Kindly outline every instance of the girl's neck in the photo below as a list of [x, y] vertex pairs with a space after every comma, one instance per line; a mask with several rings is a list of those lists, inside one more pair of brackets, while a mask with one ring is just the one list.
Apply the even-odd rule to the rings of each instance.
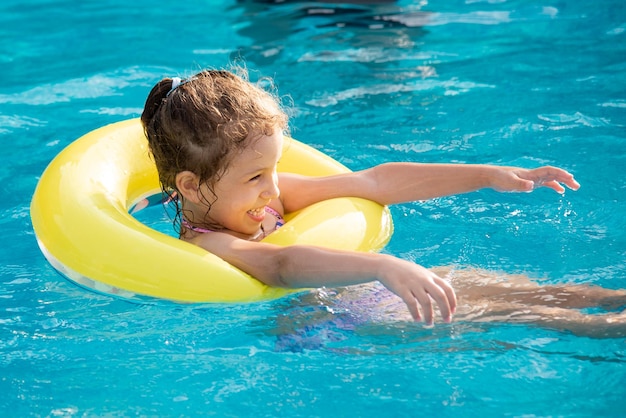
[[[226, 233], [245, 240], [252, 241], [259, 241], [282, 226], [285, 222], [281, 214], [272, 208], [268, 206], [264, 209], [268, 215], [265, 220], [266, 224], [261, 224], [258, 231], [255, 234], [251, 235], [244, 234], [224, 228], [217, 227], [211, 228], [194, 225], [183, 216], [181, 221], [183, 229], [181, 232], [181, 239], [190, 240], [198, 236], [198, 234], [203, 234], [219, 232]], [[273, 226], [269, 229], [268, 223], [270, 226], [273, 218]]]
[[[259, 241], [266, 237], [266, 236], [270, 234], [266, 232], [264, 227], [262, 224], [256, 234], [248, 235], [244, 234], [224, 228], [218, 229], [212, 229], [204, 228], [191, 224], [187, 219], [183, 218], [181, 222], [184, 229], [181, 234], [181, 238], [186, 240], [189, 239], [189, 240], [201, 234], [205, 234], [218, 232], [225, 233], [232, 235], [238, 238], [244, 239], [250, 241]], [[192, 232], [191, 236], [187, 237], [187, 231]]]

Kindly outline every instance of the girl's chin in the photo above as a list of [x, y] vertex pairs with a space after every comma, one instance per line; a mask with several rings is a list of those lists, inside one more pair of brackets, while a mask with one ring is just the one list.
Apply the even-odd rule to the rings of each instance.
[[239, 229], [237, 232], [243, 235], [249, 236], [253, 236], [258, 234], [261, 230], [262, 224], [261, 222], [252, 222], [254, 223], [250, 223], [244, 228]]

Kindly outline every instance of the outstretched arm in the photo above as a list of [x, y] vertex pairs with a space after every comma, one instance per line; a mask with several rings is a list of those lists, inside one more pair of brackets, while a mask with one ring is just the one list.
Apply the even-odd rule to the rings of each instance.
[[538, 187], [548, 187], [560, 193], [565, 190], [562, 184], [574, 190], [578, 189], [579, 185], [571, 174], [559, 168], [549, 166], [533, 169], [487, 165], [453, 164], [391, 163], [386, 163], [366, 170], [329, 177], [311, 178], [289, 174], [281, 174], [280, 182], [283, 204], [287, 212], [295, 211], [316, 202], [331, 198], [347, 196], [366, 198], [384, 204], [389, 204], [429, 199], [444, 196], [465, 193], [484, 188], [492, 188], [499, 191], [529, 192]]

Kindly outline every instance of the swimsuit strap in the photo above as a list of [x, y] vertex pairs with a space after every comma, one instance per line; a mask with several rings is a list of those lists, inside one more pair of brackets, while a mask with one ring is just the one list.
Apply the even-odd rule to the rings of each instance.
[[187, 220], [188, 219], [183, 218], [181, 222], [184, 227], [198, 233], [208, 233], [215, 232], [217, 231], [213, 230], [197, 227], [193, 225], [190, 224]]
[[[212, 230], [199, 227], [190, 224], [188, 220], [183, 217], [181, 222], [184, 227], [198, 233], [207, 233], [216, 232], [216, 230]], [[265, 212], [271, 214], [276, 218], [276, 222], [275, 229], [279, 228], [285, 224], [284, 218], [275, 210], [269, 206], [265, 206]], [[261, 226], [262, 233], [265, 234], [265, 232]]]
[[269, 206], [265, 206], [265, 211], [266, 213], [270, 213], [272, 215], [276, 218], [276, 224], [275, 229], [279, 228], [285, 224], [284, 218], [275, 210]]

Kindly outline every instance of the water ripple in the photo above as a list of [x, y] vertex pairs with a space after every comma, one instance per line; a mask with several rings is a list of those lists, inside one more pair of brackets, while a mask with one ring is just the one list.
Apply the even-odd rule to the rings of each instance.
[[597, 106], [605, 107], [622, 108], [626, 108], [626, 99], [621, 99], [623, 100], [615, 100], [601, 103]]
[[0, 115], [0, 134], [10, 132], [14, 129], [19, 129], [43, 126], [47, 123], [38, 119], [26, 116], [18, 115]]
[[466, 13], [429, 13], [425, 12], [407, 13], [400, 15], [382, 16], [382, 20], [400, 23], [408, 27], [437, 26], [455, 23], [489, 25], [494, 25], [511, 22], [511, 12], [507, 11], [478, 11]]
[[488, 84], [477, 83], [468, 81], [461, 81], [455, 78], [446, 81], [432, 80], [422, 80], [413, 83], [399, 84], [380, 84], [368, 86], [361, 86], [324, 95], [320, 98], [307, 101], [306, 103], [312, 106], [321, 107], [326, 107], [335, 105], [340, 102], [348, 100], [359, 99], [366, 96], [377, 95], [386, 95], [401, 92], [407, 92], [424, 91], [440, 89], [444, 89], [444, 95], [456, 95], [467, 92], [474, 89], [485, 88], [494, 88], [495, 86]]
[[339, 50], [307, 51], [297, 60], [300, 62], [341, 62], [345, 61], [354, 62], [374, 62], [379, 63], [410, 60], [432, 61], [442, 56], [451, 55], [443, 52], [427, 51], [411, 52], [395, 50], [390, 50], [389, 48], [375, 47], [369, 47], [365, 48], [354, 48]]
[[93, 75], [88, 77], [71, 79], [56, 83], [42, 84], [22, 92], [13, 94], [0, 94], [0, 104], [48, 105], [56, 103], [69, 102], [76, 99], [88, 99], [109, 96], [122, 96], [121, 90], [129, 86], [136, 85], [138, 80], [144, 85], [146, 80], [150, 78], [151, 74], [133, 67], [118, 71]]
[[587, 116], [580, 112], [576, 112], [573, 114], [539, 114], [538, 118], [543, 121], [548, 122], [550, 125], [546, 128], [552, 130], [570, 129], [582, 126], [593, 127], [598, 127], [609, 126], [611, 125], [610, 121], [605, 118]]

